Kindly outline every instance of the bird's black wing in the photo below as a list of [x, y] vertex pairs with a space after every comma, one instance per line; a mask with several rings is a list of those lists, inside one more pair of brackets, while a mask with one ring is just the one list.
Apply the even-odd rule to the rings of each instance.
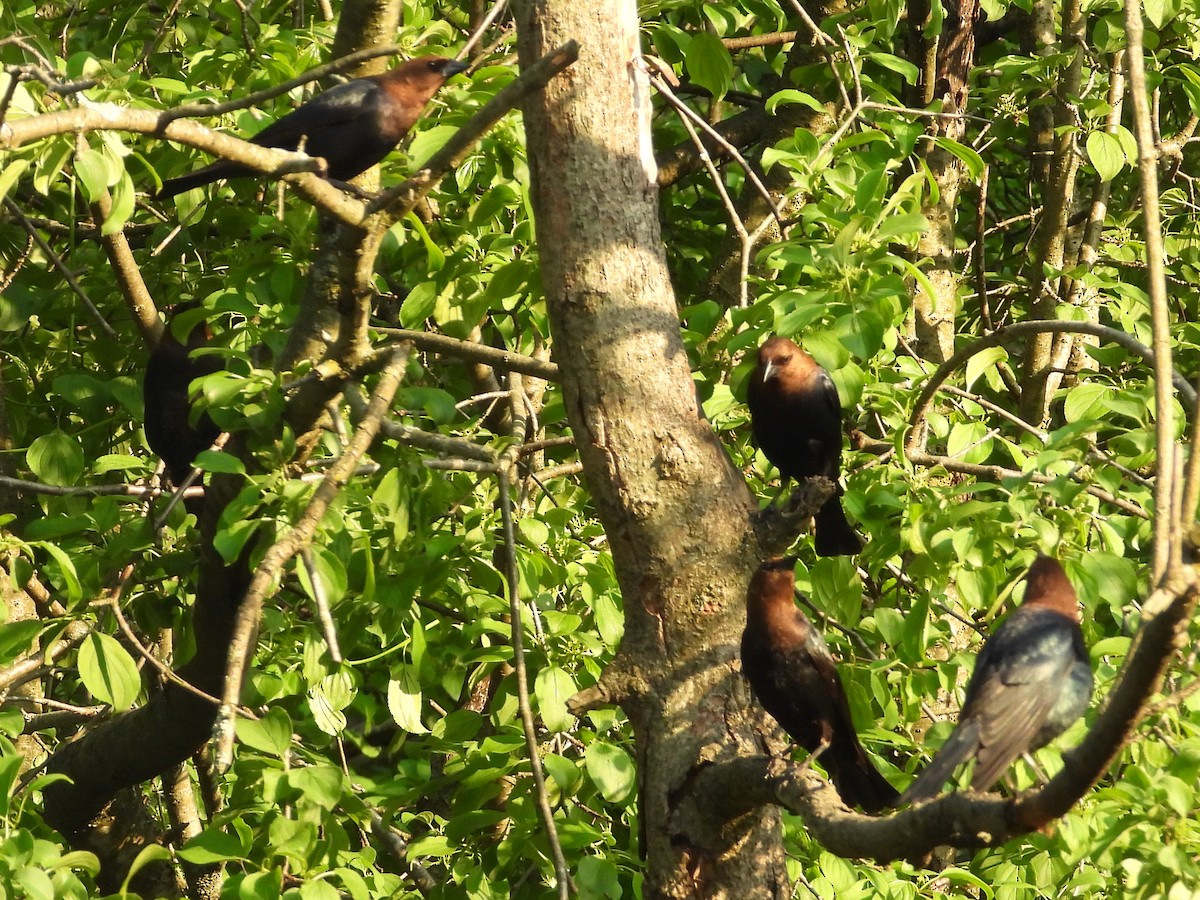
[[290, 149], [295, 149], [303, 137], [311, 140], [313, 136], [327, 129], [343, 127], [348, 123], [373, 113], [377, 105], [380, 87], [370, 79], [356, 79], [335, 86], [319, 94], [290, 113], [275, 121], [254, 136], [251, 141], [262, 146]]
[[842, 409], [836, 386], [828, 372], [821, 368], [818, 377], [819, 386], [829, 411], [840, 424]]
[[1033, 610], [1018, 610], [993, 637], [981, 652], [963, 715], [979, 722], [980, 747], [972, 780], [973, 789], [986, 790], [997, 781], [1014, 759], [1036, 746], [1036, 738], [1064, 687], [1074, 662], [1073, 633], [1065, 619], [1054, 614], [1032, 616]]

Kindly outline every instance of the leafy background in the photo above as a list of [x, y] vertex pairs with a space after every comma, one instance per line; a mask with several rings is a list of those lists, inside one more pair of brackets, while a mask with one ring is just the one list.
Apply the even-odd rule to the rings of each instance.
[[[322, 523], [314, 569], [333, 610], [345, 663], [334, 664], [314, 619], [310, 576], [293, 565], [264, 615], [254, 672], [243, 699], [262, 719], [242, 723], [224, 806], [179, 858], [230, 861], [226, 896], [405, 896], [415, 890], [369, 837], [371, 811], [383, 812], [409, 837], [408, 856], [435, 875], [435, 897], [541, 896], [552, 870], [536, 812], [517, 706], [504, 584], [496, 563], [501, 534], [495, 483], [470, 472], [429, 469], [412, 445], [383, 439], [370, 451], [379, 471], [354, 480]], [[932, 412], [930, 453], [1013, 471], [990, 479], [912, 464], [879, 448], [846, 454], [846, 508], [870, 541], [859, 560], [817, 559], [802, 541], [797, 583], [822, 614], [867, 742], [898, 786], [950, 729], [946, 700], [967, 678], [982, 628], [1011, 606], [1013, 589], [1038, 549], [1059, 555], [1083, 599], [1099, 703], [1122, 661], [1146, 589], [1150, 523], [1085, 492], [1094, 484], [1152, 512], [1153, 396], [1145, 364], [1113, 345], [1092, 348], [1054, 400], [1045, 431], [1019, 427], [994, 411], [1016, 409], [1010, 383], [1023, 349], [1015, 344], [979, 357]], [[269, 370], [291, 323], [318, 226], [307, 205], [240, 181], [180, 197], [174, 208], [145, 200], [160, 179], [192, 169], [197, 155], [163, 142], [110, 132], [44, 140], [0, 156], [0, 191], [12, 204], [0, 221], [0, 365], [7, 430], [2, 473], [60, 486], [139, 484], [152, 476], [139, 384], [146, 357], [87, 215], [87, 202], [110, 190], [114, 211], [104, 229], [125, 229], [158, 305], [197, 301], [208, 314], [231, 377], [207, 379], [202, 392], [223, 427], [245, 432], [267, 474], [249, 477], [223, 539], [231, 555], [255, 530], [271, 534], [296, 517], [311, 489], [278, 470], [293, 446], [282, 417], [282, 378]], [[778, 490], [764, 459], [753, 452], [743, 400], [752, 349], [772, 330], [797, 336], [835, 378], [851, 426], [895, 449], [923, 380], [934, 367], [907, 346], [910, 297], [926, 263], [913, 255], [931, 185], [916, 150], [928, 138], [921, 118], [899, 112], [918, 72], [903, 56], [902, 4], [877, 1], [849, 8], [824, 25], [843, 28], [865, 98], [876, 103], [836, 143], [801, 127], [760, 149], [763, 169], [787, 174], [790, 233], [756, 252], [746, 308], [714, 297], [710, 275], [729, 251], [729, 213], [703, 170], [663, 189], [661, 210], [683, 327], [705, 412], [765, 503]], [[635, 897], [641, 883], [632, 735], [616, 708], [569, 716], [564, 699], [596, 680], [622, 638], [621, 598], [583, 480], [569, 467], [520, 487], [518, 561], [534, 701], [560, 838], [582, 897]], [[799, 897], [1192, 896], [1200, 877], [1196, 819], [1200, 721], [1190, 645], [1182, 650], [1162, 701], [1114, 772], [1049, 834], [961, 858], [943, 873], [862, 865], [832, 857], [789, 820], [790, 867]], [[188, 656], [187, 611], [195, 574], [191, 519], [178, 509], [160, 535], [150, 532], [143, 505], [126, 497], [23, 493], [6, 515], [2, 545], [19, 580], [35, 571], [65, 608], [63, 616], [0, 626], [0, 665], [23, 659], [35, 635], [46, 647], [74, 620], [93, 632], [55, 666], [46, 693], [62, 703], [123, 709], [143, 701], [153, 681], [98, 598], [127, 562], [138, 566], [123, 611], [147, 642], [173, 626], [176, 659]], [[335, 26], [309, 4], [180, 3], [174, 7], [14, 2], [0, 10], [0, 62], [44, 61], [69, 78], [97, 78], [86, 98], [148, 109], [257, 91], [326, 61]], [[551, 340], [538, 280], [520, 116], [511, 114], [435, 194], [436, 219], [410, 218], [389, 233], [378, 271], [380, 323], [468, 337], [483, 322], [490, 340], [529, 355]], [[1031, 222], [1043, 199], [1030, 179], [1029, 112], [1056, 87], [1061, 53], [1034, 56], [1012, 35], [980, 48], [967, 138], [949, 146], [976, 182], [989, 171], [984, 242], [978, 247], [972, 188], [960, 199], [962, 269], [984, 266], [993, 322], [1025, 319], [1037, 277], [1030, 265]], [[802, 28], [788, 4], [644, 2], [644, 45], [693, 85], [784, 113], [837, 98], [829, 64], [785, 71], [789, 44], [729, 51], [720, 39]], [[1082, 155], [1079, 191], [1112, 181], [1099, 264], [1073, 274], [1100, 296], [1100, 320], [1148, 342], [1149, 318], [1130, 134], [1104, 135], [1110, 56], [1122, 46], [1121, 8], [1103, 0], [1088, 7], [1088, 57], [1071, 135]], [[40, 821], [36, 788], [18, 788], [22, 711], [11, 703], [0, 716], [3, 737], [0, 883], [12, 896], [88, 896], [95, 866]], [[396, 418], [415, 427], [501, 446], [464, 364], [424, 353], [411, 360]], [[1187, 144], [1162, 181], [1177, 363], [1189, 379], [1198, 374], [1194, 152]], [[1155, 1], [1144, 6], [1163, 136], [1180, 135], [1200, 108], [1196, 9]], [[385, 183], [412, 169], [516, 73], [507, 36], [476, 76], [447, 84], [407, 146], [385, 165]], [[469, 3], [407, 3], [398, 43], [411, 54], [455, 48], [469, 31]], [[954, 324], [961, 343], [982, 332], [986, 319], [969, 273]], [[244, 135], [300, 100], [299, 94], [214, 122]], [[70, 103], [22, 81], [7, 112], [13, 119]], [[545, 438], [568, 435], [560, 396], [549, 384], [538, 419]], [[11, 210], [20, 207], [78, 280], [73, 291]], [[688, 140], [676, 115], [660, 103], [653, 124], [659, 150]], [[738, 104], [692, 96], [693, 105], [717, 119], [737, 114]], [[721, 169], [734, 196], [747, 190], [741, 168]], [[113, 329], [108, 335], [81, 306], [85, 293]], [[39, 732], [44, 749], [70, 737], [70, 727]], [[548, 449], [546, 467], [572, 463], [572, 449]], [[1038, 777], [1019, 763], [1010, 782], [1023, 788]], [[1054, 748], [1036, 754], [1043, 769], [1058, 765]], [[339, 451], [331, 433], [317, 457]]]

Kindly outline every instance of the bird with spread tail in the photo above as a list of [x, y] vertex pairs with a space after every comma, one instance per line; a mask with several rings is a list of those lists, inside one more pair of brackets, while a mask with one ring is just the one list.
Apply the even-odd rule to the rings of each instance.
[[763, 707], [795, 742], [819, 759], [844, 802], [874, 815], [894, 804], [898, 794], [873, 765], [860, 742], [853, 723], [849, 703], [831, 654], [821, 635], [795, 603], [794, 557], [764, 561], [752, 578], [746, 597], [747, 621], [741, 640], [742, 669], [756, 697]]
[[1018, 756], [1048, 744], [1084, 713], [1089, 703], [1093, 679], [1080, 625], [1081, 617], [1077, 596], [1059, 562], [1040, 554], [1028, 572], [1024, 599], [986, 642], [977, 658], [957, 725], [936, 755], [901, 797], [901, 803], [914, 803], [934, 798], [959, 764], [975, 759], [970, 789], [984, 792], [994, 785]]
[[[393, 150], [413, 126], [426, 105], [449, 77], [467, 69], [468, 64], [438, 56], [414, 57], [383, 74], [354, 79], [328, 89], [255, 134], [250, 141], [261, 146], [295, 151], [301, 149], [309, 156], [325, 159], [328, 179], [346, 182], [382, 161]], [[156, 196], [166, 198], [218, 180], [263, 174], [231, 161], [221, 160], [185, 175], [166, 180]]]
[[191, 380], [220, 371], [222, 365], [219, 358], [209, 355], [192, 357], [191, 352], [206, 345], [211, 336], [206, 322], [200, 322], [190, 330], [186, 344], [179, 343], [169, 327], [164, 330], [158, 346], [151, 353], [147, 364], [143, 386], [145, 435], [150, 448], [162, 459], [169, 479], [178, 488], [193, 469], [194, 459], [200, 452], [209, 448], [221, 431], [206, 412], [201, 415], [194, 425], [190, 421], [191, 403], [187, 392]]
[[791, 340], [773, 335], [759, 347], [756, 366], [747, 387], [747, 399], [755, 441], [768, 460], [778, 468], [784, 481], [822, 475], [834, 482], [836, 489], [815, 516], [815, 550], [821, 556], [856, 555], [862, 548], [862, 541], [847, 520], [841, 504], [842, 489], [839, 484], [842, 451], [841, 406], [836, 387], [826, 371], [807, 353]]

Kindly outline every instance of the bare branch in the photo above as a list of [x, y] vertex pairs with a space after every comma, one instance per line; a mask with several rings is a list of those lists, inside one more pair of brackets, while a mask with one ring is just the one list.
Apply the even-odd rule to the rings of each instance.
[[536, 726], [532, 711], [523, 641], [523, 620], [519, 592], [519, 576], [516, 555], [516, 544], [507, 467], [500, 466], [497, 473], [505, 546], [505, 573], [510, 607], [512, 648], [519, 706], [534, 785], [538, 809], [545, 829], [557, 878], [557, 892], [560, 900], [567, 900], [572, 890], [570, 873], [559, 841], [551, 807], [538, 745]]
[[474, 362], [481, 362], [503, 370], [513, 371], [554, 382], [559, 381], [559, 369], [557, 364], [472, 341], [466, 341], [435, 333], [406, 329], [385, 327], [374, 329], [380, 333], [410, 341], [419, 349], [432, 351]]
[[1134, 132], [1138, 147], [1138, 162], [1151, 315], [1155, 393], [1156, 450], [1158, 474], [1155, 485], [1156, 514], [1154, 532], [1154, 581], [1161, 579], [1169, 569], [1179, 564], [1181, 548], [1172, 538], [1174, 524], [1166, 511], [1171, 510], [1175, 479], [1173, 370], [1171, 352], [1170, 313], [1166, 289], [1165, 266], [1157, 173], [1158, 153], [1147, 93], [1143, 39], [1142, 5], [1140, 0], [1124, 0], [1127, 63]]
[[162, 127], [178, 119], [190, 117], [212, 117], [245, 108], [254, 107], [306, 84], [338, 73], [374, 58], [402, 53], [398, 45], [391, 44], [361, 50], [307, 71], [296, 77], [252, 94], [220, 103], [201, 102], [182, 105], [162, 111], [159, 116]]

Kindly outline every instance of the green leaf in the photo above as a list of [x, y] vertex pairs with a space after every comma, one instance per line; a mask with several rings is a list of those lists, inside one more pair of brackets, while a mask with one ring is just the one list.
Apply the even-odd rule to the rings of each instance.
[[945, 150], [957, 158], [966, 168], [973, 179], [978, 179], [982, 174], [986, 166], [982, 158], [977, 151], [966, 145], [945, 137], [938, 137], [933, 141], [937, 146]]
[[611, 898], [615, 900], [622, 897], [623, 893], [619, 878], [618, 868], [611, 860], [598, 856], [588, 855], [580, 859], [575, 874], [576, 885], [582, 896], [588, 898]]
[[1112, 389], [1103, 385], [1091, 383], [1084, 383], [1070, 389], [1064, 404], [1064, 415], [1067, 421], [1072, 423], [1103, 418], [1113, 394]]
[[582, 775], [575, 761], [553, 753], [546, 753], [542, 759], [542, 763], [557, 787], [564, 795], [574, 792], [582, 779]]
[[575, 717], [566, 708], [566, 700], [577, 692], [577, 687], [573, 678], [564, 670], [556, 666], [550, 666], [539, 671], [535, 681], [535, 691], [542, 720], [548, 730], [555, 732], [561, 732], [569, 730], [575, 722]]
[[733, 66], [729, 52], [720, 39], [708, 32], [699, 32], [692, 37], [687, 49], [684, 62], [687, 75], [691, 81], [709, 90], [717, 100], [725, 95], [732, 86]]
[[884, 52], [873, 52], [865, 54], [866, 58], [898, 74], [910, 84], [915, 86], [919, 79], [919, 71], [917, 67], [908, 61], [893, 54]]
[[272, 707], [264, 716], [257, 720], [238, 718], [235, 723], [237, 739], [247, 746], [282, 759], [289, 753], [292, 741], [293, 725], [286, 711], [278, 707]]
[[[347, 588], [347, 576], [343, 561], [326, 547], [318, 547], [313, 549], [312, 555], [315, 569], [327, 602], [332, 605], [338, 602], [345, 596]], [[306, 594], [311, 598], [315, 598], [315, 593], [309, 575], [309, 567], [299, 560], [296, 567], [298, 578]]]
[[55, 429], [44, 434], [32, 441], [26, 454], [26, 461], [30, 469], [39, 480], [48, 484], [64, 486], [75, 484], [84, 472], [84, 453], [78, 441], [60, 429]]
[[875, 231], [875, 238], [880, 241], [886, 241], [896, 238], [903, 238], [914, 239], [929, 230], [929, 223], [927, 218], [919, 213], [906, 213], [886, 217]]
[[290, 785], [300, 791], [306, 803], [311, 803], [325, 810], [332, 810], [343, 797], [343, 775], [338, 769], [330, 765], [314, 765], [292, 770], [287, 777]]
[[403, 327], [412, 329], [420, 327], [424, 321], [433, 315], [438, 295], [437, 285], [431, 281], [422, 281], [413, 287], [402, 303], [400, 313], [400, 320]]
[[205, 450], [195, 456], [194, 465], [207, 472], [243, 475], [246, 471], [244, 463], [237, 457], [222, 451]]
[[7, 816], [11, 810], [10, 803], [15, 782], [20, 773], [24, 757], [15, 753], [0, 757], [0, 815]]
[[23, 159], [16, 159], [4, 167], [0, 174], [0, 200], [5, 198], [19, 180], [29, 166], [29, 160]]
[[32, 644], [44, 627], [39, 620], [13, 621], [0, 626], [0, 662], [7, 662], [32, 652], [34, 648]]
[[172, 856], [170, 849], [160, 844], [148, 844], [137, 855], [129, 868], [122, 885], [122, 892], [128, 892], [132, 880], [139, 871], [151, 863], [171, 860]]
[[426, 249], [428, 261], [428, 272], [433, 273], [439, 272], [444, 267], [446, 258], [444, 253], [432, 239], [418, 216], [413, 211], [406, 216], [407, 221], [420, 237]]
[[619, 645], [624, 633], [624, 618], [615, 600], [609, 594], [602, 594], [594, 600], [593, 610], [598, 631], [606, 646], [615, 650]]
[[340, 895], [336, 888], [327, 880], [319, 878], [306, 880], [299, 889], [299, 894], [302, 900], [340, 900]]
[[802, 91], [793, 89], [784, 89], [773, 94], [767, 101], [765, 105], [766, 112], [773, 115], [778, 106], [788, 104], [799, 104], [820, 113], [824, 113], [825, 109], [812, 95]]
[[237, 900], [279, 900], [281, 893], [282, 871], [278, 869], [272, 871], [250, 873], [238, 885]]
[[1119, 125], [1116, 130], [1115, 136], [1127, 161], [1129, 162], [1131, 166], [1136, 166], [1139, 156], [1139, 152], [1136, 138], [1132, 132], [1123, 125]]
[[108, 184], [108, 165], [103, 155], [99, 152], [88, 148], [77, 155], [75, 163], [75, 171], [84, 197], [90, 202], [94, 202], [105, 194]]
[[101, 228], [101, 234], [107, 236], [121, 231], [133, 212], [136, 195], [136, 190], [127, 171], [122, 169], [120, 177], [113, 188], [111, 209]]
[[402, 729], [413, 734], [423, 734], [429, 731], [421, 719], [422, 703], [422, 692], [416, 676], [408, 667], [399, 670], [398, 677], [389, 681], [387, 696], [388, 708], [393, 718]]
[[1125, 155], [1117, 138], [1113, 135], [1100, 131], [1093, 131], [1087, 136], [1086, 147], [1088, 156], [1102, 182], [1108, 182], [1118, 174], [1126, 163]]
[[1168, 3], [1168, 0], [1143, 0], [1141, 6], [1145, 13], [1147, 19], [1156, 30], [1161, 29], [1167, 17], [1168, 11], [1172, 5]]
[[632, 758], [621, 747], [602, 741], [596, 741], [586, 747], [585, 756], [585, 767], [589, 776], [596, 785], [602, 795], [609, 803], [621, 804], [629, 797], [636, 784], [636, 771]]
[[347, 671], [337, 671], [322, 678], [308, 693], [309, 707], [313, 712], [321, 731], [331, 735], [339, 735], [346, 728], [347, 720], [343, 711], [352, 703], [356, 693], [351, 677]]
[[189, 841], [178, 852], [178, 856], [185, 861], [197, 865], [204, 865], [224, 861], [246, 859], [240, 840], [234, 836], [220, 830], [206, 830]]
[[94, 632], [86, 636], [79, 649], [77, 664], [81, 680], [95, 698], [112, 706], [114, 710], [127, 710], [136, 700], [141, 687], [139, 674], [135, 663], [123, 646], [110, 636]]
[[24, 866], [16, 869], [11, 876], [11, 882], [21, 889], [15, 894], [28, 900], [56, 900], [56, 894], [53, 883], [45, 871], [39, 867]]
[[965, 389], [969, 390], [978, 378], [987, 371], [996, 367], [999, 363], [1008, 359], [1008, 352], [1002, 347], [990, 347], [976, 354], [969, 359], [965, 368]]

